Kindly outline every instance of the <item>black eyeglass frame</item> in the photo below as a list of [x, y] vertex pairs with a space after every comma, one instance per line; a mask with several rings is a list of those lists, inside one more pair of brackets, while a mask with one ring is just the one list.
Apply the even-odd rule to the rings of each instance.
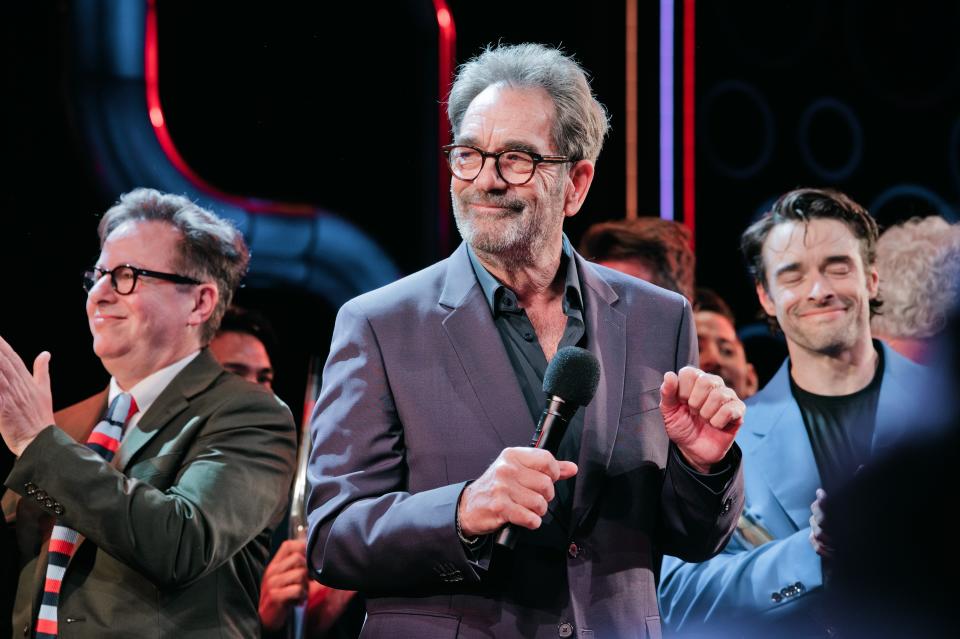
[[[181, 275], [161, 272], [144, 269], [128, 264], [120, 264], [109, 270], [94, 266], [84, 271], [83, 286], [85, 291], [89, 292], [103, 276], [110, 275], [112, 289], [119, 295], [131, 295], [136, 288], [139, 277], [144, 276], [179, 284], [200, 285], [200, 281]], [[130, 270], [133, 274], [130, 290], [126, 292], [121, 292], [118, 286], [116, 275], [117, 270], [126, 268]], [[99, 273], [99, 277], [93, 277], [93, 273]]]
[[[482, 172], [487, 157], [494, 158], [495, 169], [499, 177], [508, 184], [515, 186], [521, 186], [528, 183], [533, 177], [539, 164], [543, 163], [558, 164], [577, 161], [572, 157], [556, 155], [543, 155], [524, 149], [507, 149], [497, 152], [488, 152], [472, 145], [458, 144], [451, 144], [440, 147], [447, 159], [447, 164], [453, 176], [462, 181], [471, 182], [476, 180]], [[529, 155], [533, 160], [533, 166], [526, 180], [518, 183], [507, 180], [502, 173], [500, 165], [500, 158], [503, 154], [520, 152]], [[459, 147], [472, 149], [481, 155], [481, 163], [477, 175], [472, 178], [463, 178], [457, 174], [450, 162], [450, 154], [452, 150]]]

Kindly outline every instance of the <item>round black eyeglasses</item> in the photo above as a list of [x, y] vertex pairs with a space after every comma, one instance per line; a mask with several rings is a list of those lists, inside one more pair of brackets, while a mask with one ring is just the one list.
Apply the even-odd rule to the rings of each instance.
[[98, 267], [92, 267], [86, 270], [83, 275], [83, 286], [85, 291], [89, 292], [98, 281], [105, 275], [109, 275], [113, 290], [120, 295], [129, 295], [134, 291], [139, 277], [149, 277], [180, 284], [199, 285], [200, 281], [185, 276], [148, 270], [126, 264], [121, 264], [109, 270]]
[[531, 180], [539, 163], [564, 163], [573, 161], [571, 157], [555, 155], [542, 155], [529, 151], [514, 149], [509, 149], [497, 152], [488, 152], [469, 145], [447, 145], [441, 148], [447, 158], [448, 164], [454, 177], [466, 181], [474, 181], [480, 174], [487, 158], [493, 158], [497, 173], [502, 180], [511, 185], [518, 186], [525, 184]]

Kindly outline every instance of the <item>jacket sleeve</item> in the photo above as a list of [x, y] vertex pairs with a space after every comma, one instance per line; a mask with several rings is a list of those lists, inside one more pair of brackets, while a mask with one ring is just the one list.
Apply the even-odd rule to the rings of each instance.
[[[660, 498], [661, 509], [657, 534], [657, 545], [661, 552], [694, 561], [700, 561], [716, 555], [722, 549], [734, 530], [744, 502], [744, 492], [740, 449], [735, 443], [721, 463], [721, 471], [714, 475], [704, 475], [697, 473], [681, 460], [679, 451], [671, 444], [668, 456]], [[698, 366], [698, 350], [691, 309], [684, 299], [677, 334], [675, 371], [687, 365]]]
[[750, 619], [790, 605], [820, 588], [822, 584], [821, 563], [809, 541], [810, 528], [805, 528], [790, 535], [750, 549], [740, 539], [739, 535], [733, 537], [720, 555], [701, 563], [688, 563], [673, 557], [664, 557], [659, 590], [662, 615], [667, 626], [678, 633], [726, 619]]
[[[23, 452], [5, 483], [12, 489], [33, 499], [40, 491], [63, 509], [57, 521], [78, 530], [89, 542], [138, 571], [160, 587], [187, 585], [217, 568], [278, 519], [287, 501], [294, 463], [296, 435], [290, 410], [271, 395], [261, 392], [228, 393], [209, 415], [193, 417], [183, 428], [196, 430], [171, 485], [165, 491], [122, 473], [56, 426], [47, 426]], [[147, 461], [162, 468], [165, 454]]]
[[400, 583], [408, 593], [421, 587], [435, 592], [439, 585], [479, 581], [478, 566], [468, 558], [455, 528], [456, 507], [465, 482], [412, 493], [408, 491], [403, 425], [399, 420], [377, 339], [356, 301], [347, 303], [338, 314], [323, 378], [324, 382], [311, 423], [312, 449], [308, 470], [309, 494], [307, 504], [309, 524], [308, 555], [311, 572], [322, 582], [333, 587], [376, 593], [395, 590]]

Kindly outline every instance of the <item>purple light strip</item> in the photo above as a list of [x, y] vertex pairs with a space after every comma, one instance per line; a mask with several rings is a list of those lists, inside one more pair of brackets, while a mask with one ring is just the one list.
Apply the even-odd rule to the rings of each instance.
[[674, 115], [675, 111], [674, 100], [674, 0], [660, 0], [660, 133], [660, 218], [674, 220]]

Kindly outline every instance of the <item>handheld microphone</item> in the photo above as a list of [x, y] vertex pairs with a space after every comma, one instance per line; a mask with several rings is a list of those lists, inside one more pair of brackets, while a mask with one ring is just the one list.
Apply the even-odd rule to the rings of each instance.
[[[572, 345], [558, 350], [546, 369], [543, 382], [543, 390], [547, 397], [547, 403], [541, 415], [529, 445], [535, 448], [544, 449], [556, 455], [570, 420], [576, 413], [580, 406], [588, 406], [596, 391], [600, 376], [600, 365], [596, 357], [587, 350]], [[496, 543], [512, 549], [516, 543], [517, 532], [514, 526], [506, 525], [497, 536]]]

